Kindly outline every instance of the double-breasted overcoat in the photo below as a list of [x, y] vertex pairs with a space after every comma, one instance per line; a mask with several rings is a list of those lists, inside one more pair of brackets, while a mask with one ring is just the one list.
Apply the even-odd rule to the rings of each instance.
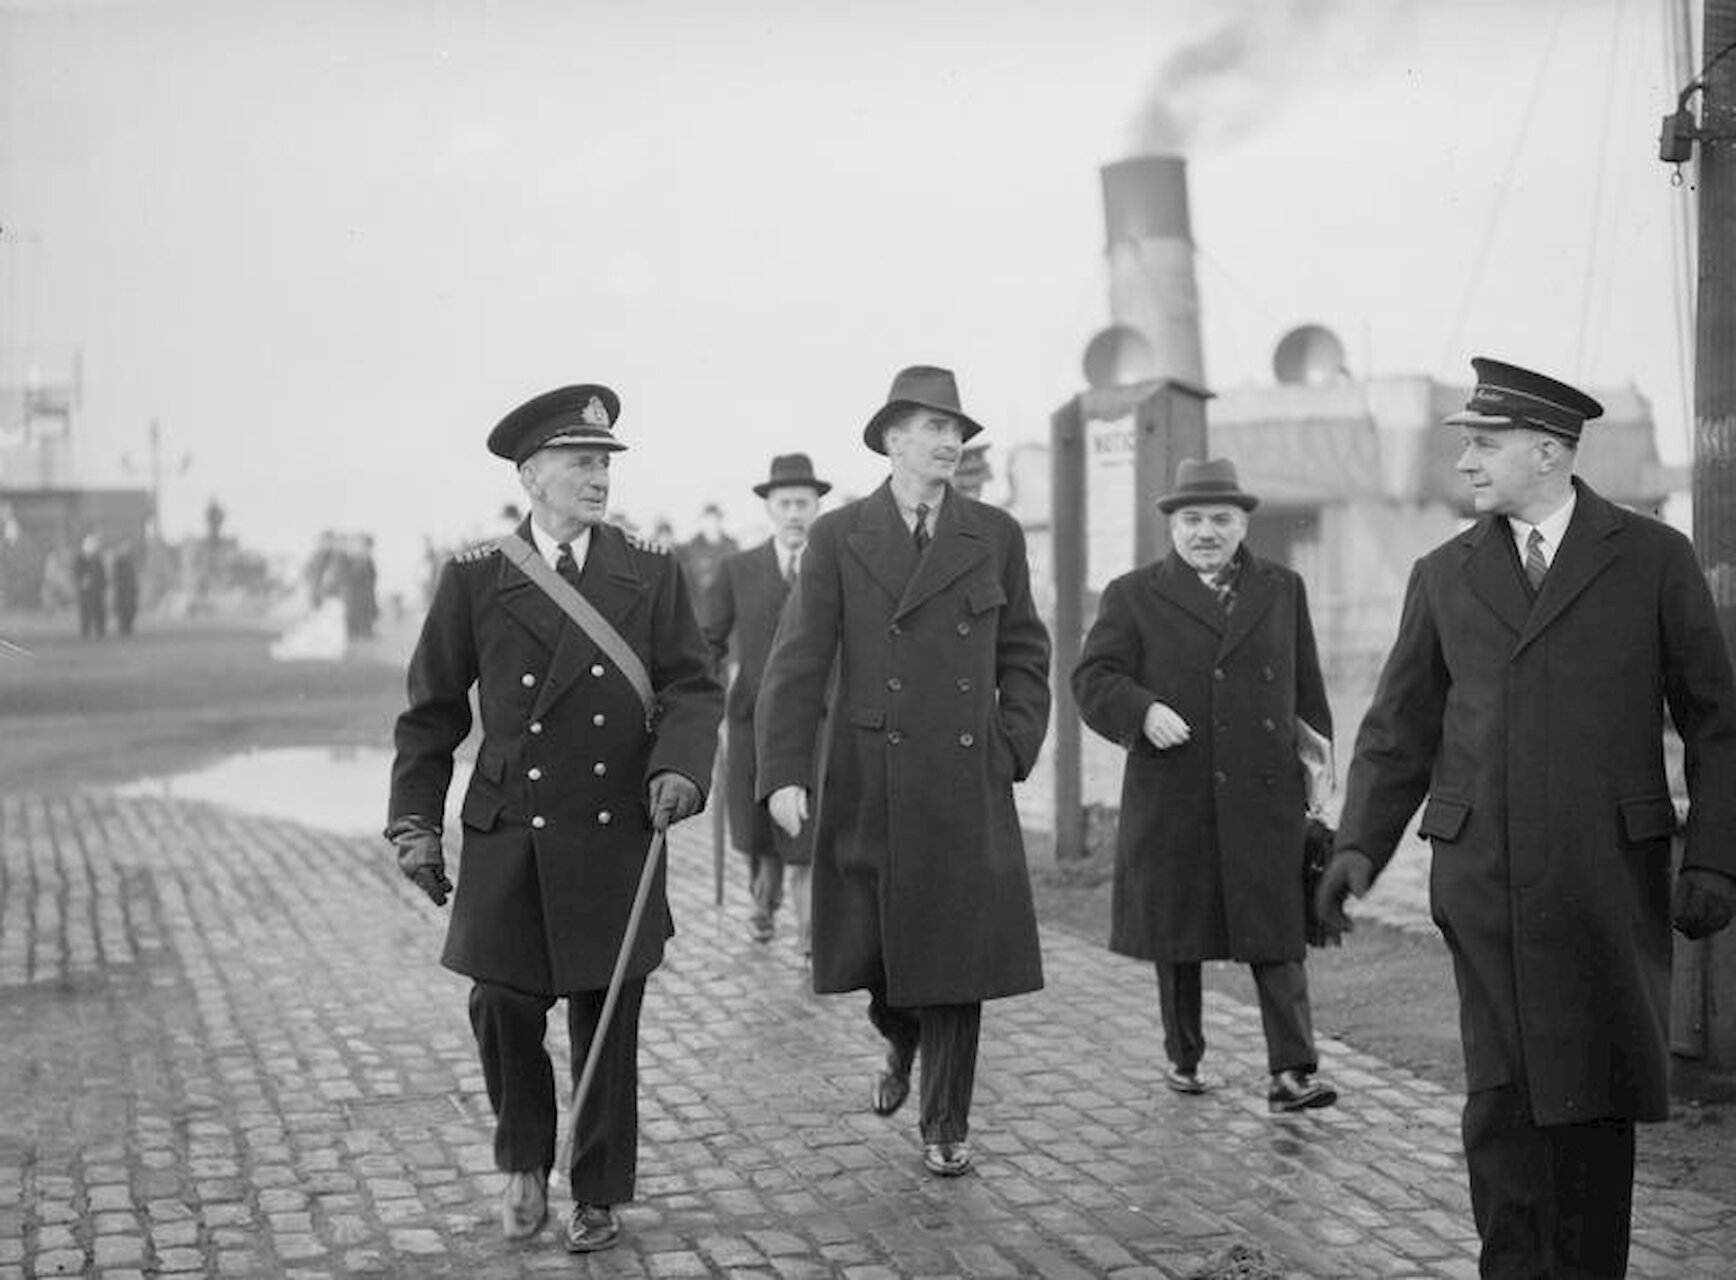
[[1420, 833], [1432, 841], [1431, 908], [1455, 961], [1468, 1092], [1514, 1083], [1526, 1087], [1535, 1119], [1543, 1125], [1611, 1118], [1654, 1120], [1667, 1116], [1671, 838], [1677, 827], [1663, 747], [1666, 708], [1685, 745], [1689, 795], [1685, 863], [1736, 874], [1736, 688], [1712, 600], [1687, 538], [1656, 520], [1616, 507], [1576, 479], [1577, 503], [1557, 553], [1533, 600], [1506, 519], [1486, 516], [1418, 561], [1409, 579], [1398, 634], [1355, 745], [1337, 843], [1384, 866], [1420, 802]]
[[[671, 769], [707, 789], [723, 702], [677, 561], [607, 525], [596, 525], [580, 577], [579, 591], [618, 631], [646, 667], [657, 701], [652, 720], [626, 677], [559, 605], [492, 544], [458, 556], [444, 565], [408, 673], [409, 706], [397, 721], [390, 815], [440, 818], [457, 748], [472, 727], [470, 692], [475, 685], [482, 734], [462, 811], [462, 849], [443, 963], [458, 973], [532, 993], [555, 995], [607, 987], [651, 839], [645, 789], [650, 776]], [[672, 927], [661, 865], [625, 976], [640, 978], [658, 965]]]
[[[1297, 744], [1298, 718], [1330, 740], [1331, 719], [1302, 580], [1290, 570], [1242, 550], [1233, 606], [1228, 610], [1177, 553], [1109, 582], [1071, 680], [1084, 723], [1127, 750], [1117, 839], [1110, 948], [1121, 954], [1169, 963], [1225, 958], [1248, 962], [1298, 961], [1304, 957], [1303, 848], [1308, 795]], [[1159, 751], [1143, 735], [1144, 717], [1154, 701], [1168, 705], [1189, 725], [1190, 738], [1179, 746]]]
[[716, 579], [701, 608], [702, 627], [720, 674], [732, 656], [737, 667], [726, 698], [726, 790], [731, 838], [737, 849], [748, 854], [775, 854], [791, 866], [811, 863], [812, 827], [792, 838], [776, 828], [758, 794], [754, 726], [754, 707], [782, 609], [792, 590], [782, 572], [774, 540], [770, 541], [726, 557], [719, 566]]
[[817, 799], [813, 880], [814, 986], [821, 993], [854, 990], [885, 982], [889, 1004], [900, 1006], [964, 1003], [1038, 990], [1043, 978], [1028, 869], [1012, 788], [1031, 770], [1047, 730], [1049, 638], [1033, 604], [1022, 529], [1007, 513], [949, 490], [941, 504], [931, 544], [920, 557], [887, 484], [868, 496], [821, 516], [811, 529], [794, 597], [786, 609], [759, 694], [756, 716], [761, 797], [787, 785], [808, 786], [834, 660], [838, 688]]

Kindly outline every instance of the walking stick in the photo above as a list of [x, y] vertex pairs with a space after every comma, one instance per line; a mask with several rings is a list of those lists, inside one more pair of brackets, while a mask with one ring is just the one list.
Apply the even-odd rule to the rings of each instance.
[[658, 866], [664, 854], [666, 831], [658, 828], [653, 834], [627, 922], [625, 934], [613, 968], [602, 1009], [580, 1074], [572, 1090], [570, 1112], [562, 1134], [556, 1166], [570, 1178], [572, 1157], [576, 1144], [581, 1108], [589, 1093], [623, 982], [629, 958], [640, 927]]
[[725, 890], [726, 802], [723, 798], [727, 792], [727, 753], [733, 745], [721, 734], [715, 762], [712, 792], [714, 809], [712, 821], [714, 892], [714, 905], [720, 907], [724, 904]]

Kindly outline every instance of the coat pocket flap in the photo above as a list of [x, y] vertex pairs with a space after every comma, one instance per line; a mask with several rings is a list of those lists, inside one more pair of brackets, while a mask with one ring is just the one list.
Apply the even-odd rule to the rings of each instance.
[[463, 825], [477, 830], [486, 831], [493, 829], [504, 806], [504, 800], [491, 789], [473, 787], [467, 792], [460, 811], [460, 817]]
[[1626, 840], [1631, 843], [1641, 843], [1665, 838], [1675, 833], [1678, 827], [1677, 816], [1673, 802], [1666, 795], [1618, 801]]
[[1000, 584], [997, 582], [982, 586], [972, 587], [967, 593], [966, 597], [969, 610], [973, 614], [986, 612], [1004, 606], [1007, 601], [1006, 593]]
[[1431, 796], [1426, 802], [1419, 828], [1419, 836], [1451, 842], [1457, 839], [1471, 811], [1471, 806], [1468, 802], [1448, 797]]
[[475, 766], [476, 773], [492, 782], [499, 783], [504, 776], [505, 768], [505, 754], [486, 741], [479, 750]]
[[857, 727], [869, 729], [881, 729], [885, 726], [886, 716], [884, 709], [851, 706], [847, 711], [849, 723]]

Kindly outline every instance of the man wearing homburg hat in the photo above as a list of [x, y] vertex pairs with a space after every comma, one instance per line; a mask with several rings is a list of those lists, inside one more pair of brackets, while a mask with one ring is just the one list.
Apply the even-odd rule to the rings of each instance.
[[[408, 673], [409, 706], [397, 721], [388, 831], [404, 873], [439, 905], [448, 897], [440, 828], [455, 750], [471, 730], [470, 690], [475, 687], [483, 732], [462, 806], [462, 861], [442, 963], [474, 980], [468, 1006], [496, 1124], [495, 1162], [507, 1175], [501, 1216], [508, 1239], [533, 1237], [547, 1217], [547, 1179], [556, 1154], [556, 1080], [543, 1044], [548, 1009], [566, 998], [575, 1077], [594, 1037], [652, 835], [700, 810], [713, 762], [722, 698], [676, 562], [604, 522], [620, 403], [610, 388], [588, 383], [538, 395], [506, 416], [488, 437], [490, 451], [515, 463], [531, 509], [514, 534], [456, 557], [443, 567]], [[658, 966], [673, 929], [659, 863], [648, 909], [630, 946], [624, 984], [604, 1039], [594, 1085], [581, 1110], [570, 1176], [574, 1204], [564, 1232], [567, 1248], [582, 1253], [615, 1244], [620, 1228], [614, 1207], [633, 1196], [637, 1155], [637, 1029], [646, 976]]]
[[732, 655], [737, 669], [726, 700], [728, 817], [732, 843], [748, 862], [752, 906], [748, 929], [755, 942], [768, 943], [775, 934], [775, 918], [784, 896], [786, 866], [796, 925], [796, 943], [803, 955], [809, 954], [808, 882], [811, 859], [811, 830], [790, 837], [773, 823], [756, 790], [754, 707], [779, 616], [796, 580], [810, 527], [831, 484], [816, 477], [807, 453], [774, 456], [767, 479], [752, 490], [763, 500], [773, 534], [762, 544], [727, 556], [719, 565], [717, 579], [702, 606], [703, 630], [721, 672]]
[[[1736, 690], [1713, 602], [1688, 539], [1660, 522], [1613, 505], [1572, 474], [1583, 425], [1603, 412], [1596, 400], [1551, 378], [1495, 360], [1474, 359], [1477, 383], [1466, 410], [1446, 420], [1460, 431], [1458, 466], [1480, 519], [1417, 562], [1407, 587], [1398, 634], [1356, 741], [1335, 853], [1318, 892], [1322, 916], [1345, 929], [1344, 896], [1365, 893], [1421, 804], [1420, 834], [1432, 842], [1431, 907], [1455, 962], [1466, 1073], [1463, 1135], [1484, 1277], [1614, 1277], [1626, 1274], [1636, 1122], [1667, 1118], [1670, 924], [1694, 939], [1726, 926], [1736, 900]], [[1684, 746], [1690, 808], [1683, 828], [1672, 802], [1663, 746], [1666, 711]], [[1685, 853], [1671, 893], [1672, 837], [1681, 832]]]
[[[1033, 604], [1022, 529], [1004, 512], [960, 495], [949, 483], [967, 440], [982, 429], [962, 409], [953, 374], [935, 366], [902, 370], [863, 433], [867, 447], [889, 459], [890, 478], [868, 497], [821, 516], [813, 526], [795, 594], [784, 614], [756, 703], [759, 787], [777, 824], [792, 835], [814, 821], [814, 986], [821, 993], [868, 990], [870, 1020], [886, 1042], [885, 1064], [870, 1088], [871, 1109], [889, 1116], [905, 1102], [917, 1053], [922, 1063], [920, 1123], [926, 1169], [939, 1176], [962, 1175], [972, 1164], [967, 1138], [983, 1000], [1040, 989], [1041, 964], [1028, 870], [1012, 789], [1033, 767], [1049, 721], [1048, 636]], [[816, 796], [811, 783], [822, 718], [830, 734]], [[836, 665], [836, 697], [826, 707]]]
[[1110, 949], [1155, 964], [1170, 1088], [1187, 1096], [1204, 1092], [1201, 962], [1225, 957], [1249, 964], [1256, 982], [1267, 1048], [1270, 1110], [1283, 1113], [1331, 1105], [1337, 1092], [1319, 1077], [1305, 967], [1304, 837], [1311, 800], [1303, 757], [1330, 759], [1331, 717], [1302, 579], [1290, 569], [1255, 556], [1243, 545], [1256, 496], [1242, 491], [1230, 460], [1181, 461], [1173, 489], [1156, 504], [1169, 520], [1173, 552], [1108, 583], [1071, 682], [1085, 724], [1127, 751], [1118, 826]]

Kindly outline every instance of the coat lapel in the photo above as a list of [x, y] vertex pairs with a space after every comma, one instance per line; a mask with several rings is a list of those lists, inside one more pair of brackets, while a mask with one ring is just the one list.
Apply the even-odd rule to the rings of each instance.
[[767, 541], [751, 555], [747, 563], [752, 575], [750, 588], [756, 603], [767, 601], [772, 609], [780, 609], [790, 590], [790, 585], [783, 576], [774, 538]]
[[[957, 491], [949, 490], [936, 518], [932, 542], [917, 564], [894, 611], [895, 618], [906, 615], [956, 580], [987, 557], [989, 549], [976, 515], [966, 509]], [[907, 531], [906, 540], [914, 544]]]
[[1235, 584], [1234, 606], [1228, 613], [1219, 653], [1227, 654], [1249, 637], [1277, 597], [1276, 578], [1268, 566], [1250, 553], [1243, 551], [1244, 559]]
[[1166, 559], [1156, 562], [1151, 568], [1148, 580], [1158, 594], [1185, 611], [1215, 632], [1222, 634], [1225, 629], [1225, 616], [1213, 592], [1202, 583], [1194, 570], [1172, 552]]
[[1621, 525], [1612, 506], [1582, 482], [1575, 479], [1577, 504], [1567, 530], [1540, 588], [1534, 605], [1521, 630], [1516, 652], [1525, 648], [1566, 609], [1569, 605], [1618, 555], [1613, 535], [1619, 532]]
[[[629, 556], [624, 533], [610, 525], [593, 526], [589, 550], [580, 576], [579, 591], [616, 630], [625, 634], [629, 619], [647, 595], [650, 587], [639, 575]], [[594, 641], [534, 584], [529, 587], [559, 614], [560, 632], [550, 663], [531, 711], [533, 719], [541, 716], [580, 679], [579, 673], [596, 660], [600, 651]]]
[[1460, 536], [1459, 544], [1463, 553], [1462, 569], [1471, 591], [1516, 637], [1525, 626], [1533, 605], [1518, 571], [1505, 517], [1491, 516], [1480, 520]]
[[[500, 607], [549, 650], [555, 649], [560, 641], [563, 629], [570, 625], [560, 607], [507, 557], [502, 554], [497, 582], [497, 597]], [[534, 547], [528, 518], [517, 527], [516, 534]]]
[[918, 557], [911, 535], [900, 516], [888, 482], [883, 482], [880, 488], [863, 500], [855, 526], [847, 535], [847, 544], [894, 604], [901, 599], [917, 565]]

